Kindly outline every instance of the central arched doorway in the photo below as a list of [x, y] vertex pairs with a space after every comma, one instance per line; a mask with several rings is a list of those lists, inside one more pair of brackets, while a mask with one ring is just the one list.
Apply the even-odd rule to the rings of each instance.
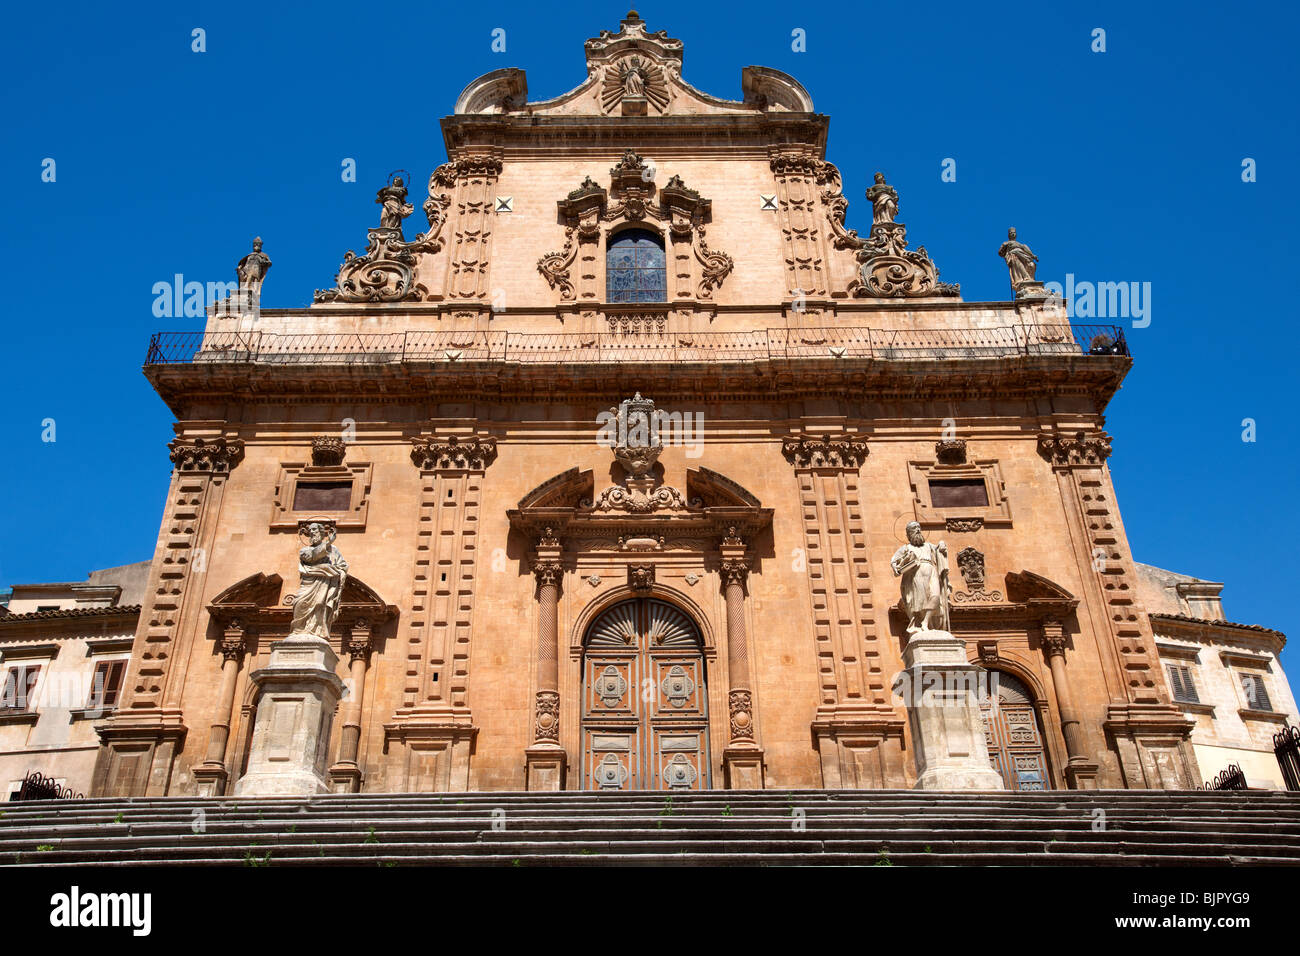
[[609, 607], [590, 625], [584, 638], [582, 738], [583, 742], [582, 787], [597, 790], [702, 790], [711, 788], [711, 767], [708, 744], [707, 687], [700, 631], [692, 619], [676, 606], [654, 598], [634, 598]]
[[1051, 788], [1042, 734], [1032, 695], [1023, 682], [1005, 671], [990, 671], [990, 689], [996, 696], [996, 707], [990, 694], [985, 694], [981, 702], [981, 712], [990, 758], [1008, 790], [1043, 790]]

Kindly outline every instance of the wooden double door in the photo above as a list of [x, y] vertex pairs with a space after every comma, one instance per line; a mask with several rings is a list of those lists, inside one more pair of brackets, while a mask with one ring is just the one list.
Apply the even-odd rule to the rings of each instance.
[[1001, 671], [989, 673], [996, 676], [996, 707], [988, 696], [981, 703], [981, 712], [990, 758], [1008, 790], [1043, 790], [1051, 788], [1045, 755], [1043, 739], [1032, 697], [1023, 683], [1012, 675]]
[[584, 646], [582, 737], [584, 750], [582, 776], [584, 790], [709, 790], [711, 773], [708, 735], [708, 697], [700, 631], [691, 618], [675, 606], [650, 597], [625, 601], [606, 610], [589, 627]]

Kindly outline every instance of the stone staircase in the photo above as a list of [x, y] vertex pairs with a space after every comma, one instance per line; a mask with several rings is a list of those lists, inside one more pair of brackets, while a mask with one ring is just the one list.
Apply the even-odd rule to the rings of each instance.
[[58, 800], [0, 804], [0, 865], [230, 865], [837, 865], [1300, 865], [1300, 794], [1269, 792], [1072, 791], [979, 793], [890, 791], [714, 791], [699, 793], [486, 793], [327, 795], [309, 798], [145, 798]]

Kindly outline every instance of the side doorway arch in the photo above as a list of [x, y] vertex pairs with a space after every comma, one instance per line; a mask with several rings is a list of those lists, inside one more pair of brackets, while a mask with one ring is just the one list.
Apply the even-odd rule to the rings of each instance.
[[705, 790], [711, 788], [707, 680], [700, 629], [692, 618], [678, 607], [655, 597], [636, 597], [609, 607], [588, 626], [582, 645], [582, 788], [590, 790]]
[[990, 758], [1008, 790], [1043, 790], [1052, 789], [1042, 729], [1032, 693], [1020, 679], [1004, 670], [990, 670], [989, 675], [997, 679], [981, 701], [981, 712]]

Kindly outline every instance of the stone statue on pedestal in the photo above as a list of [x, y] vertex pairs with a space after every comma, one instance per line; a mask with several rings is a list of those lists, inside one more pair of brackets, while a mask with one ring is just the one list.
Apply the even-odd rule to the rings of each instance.
[[331, 625], [337, 616], [343, 588], [347, 578], [348, 564], [334, 544], [337, 532], [333, 526], [322, 522], [310, 522], [304, 530], [309, 543], [299, 551], [300, 586], [293, 602], [294, 609], [290, 637], [304, 635], [328, 640]]
[[896, 577], [901, 575], [901, 597], [908, 616], [908, 634], [932, 630], [947, 631], [949, 627], [949, 606], [951, 589], [946, 542], [940, 541], [937, 545], [926, 542], [919, 522], [913, 521], [906, 526], [908, 543], [899, 548], [891, 560], [891, 567]]
[[894, 188], [886, 184], [884, 173], [876, 172], [874, 176], [874, 183], [866, 192], [866, 197], [873, 207], [873, 225], [894, 222], [898, 209], [898, 194]]
[[241, 259], [237, 265], [237, 275], [239, 288], [247, 290], [255, 295], [259, 294], [264, 279], [272, 264], [270, 258], [262, 250], [263, 242], [260, 237], [256, 237], [253, 242], [253, 251]]
[[1014, 227], [1008, 229], [1008, 240], [1001, 245], [998, 253], [1006, 262], [1009, 268], [1010, 280], [1013, 291], [1019, 294], [1023, 289], [1036, 285], [1035, 273], [1038, 260], [1028, 246], [1016, 240], [1016, 231]]
[[382, 206], [380, 227], [401, 230], [403, 219], [412, 214], [415, 206], [406, 202], [407, 190], [401, 176], [394, 178], [392, 183], [385, 186], [378, 191], [376, 202]]

